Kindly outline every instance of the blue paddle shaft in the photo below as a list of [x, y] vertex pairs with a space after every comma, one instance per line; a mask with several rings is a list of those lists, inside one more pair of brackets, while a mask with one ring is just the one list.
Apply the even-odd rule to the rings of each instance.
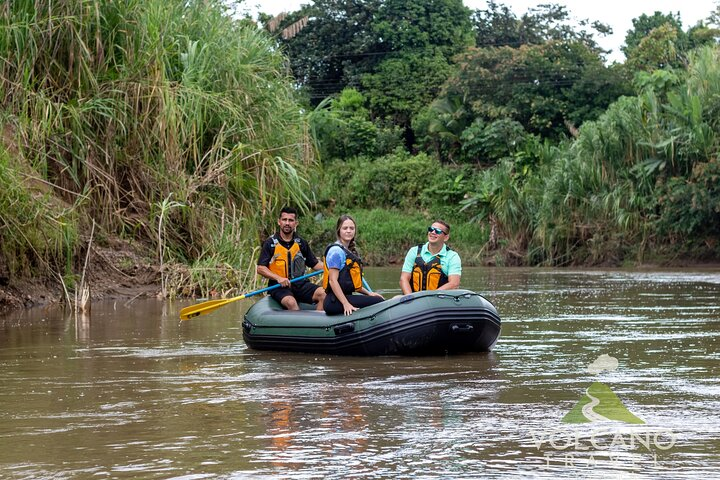
[[[248, 293], [243, 296], [246, 298], [252, 296], [272, 290], [281, 287], [281, 284], [278, 284], [271, 286], [255, 291]], [[317, 270], [299, 277], [294, 278], [289, 281], [292, 283], [301, 280], [310, 278], [324, 272], [321, 270]]]

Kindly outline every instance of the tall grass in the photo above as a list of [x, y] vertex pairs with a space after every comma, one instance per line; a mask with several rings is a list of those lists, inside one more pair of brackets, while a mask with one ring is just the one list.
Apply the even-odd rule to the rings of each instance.
[[0, 264], [5, 266], [5, 271], [0, 271], [0, 276], [14, 277], [28, 271], [40, 271], [53, 272], [62, 283], [64, 276], [72, 273], [70, 261], [73, 247], [78, 235], [78, 225], [77, 218], [72, 207], [56, 201], [46, 186], [36, 181], [30, 173], [25, 171], [12, 160], [12, 154], [0, 144], [0, 257], [5, 261]]
[[[164, 261], [199, 265], [221, 262], [243, 272], [256, 244], [259, 220], [289, 200], [303, 207], [310, 201], [307, 178], [313, 155], [304, 119], [296, 101], [285, 61], [270, 38], [250, 22], [232, 20], [220, 0], [80, 0], [69, 2], [46, 0], [19, 0], [5, 3], [0, 11], [0, 107], [13, 127], [19, 156], [54, 187], [54, 193], [69, 202], [81, 191], [89, 198], [81, 212], [92, 217], [107, 231], [142, 238], [163, 251]], [[154, 208], [170, 196], [187, 208], [169, 210]], [[229, 231], [234, 245], [235, 254], [226, 245]]]

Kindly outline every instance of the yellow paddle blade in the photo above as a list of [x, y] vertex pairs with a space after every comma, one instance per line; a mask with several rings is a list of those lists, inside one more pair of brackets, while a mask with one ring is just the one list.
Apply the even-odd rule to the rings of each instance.
[[246, 294], [229, 299], [211, 300], [183, 308], [180, 312], [180, 320], [188, 320], [194, 317], [210, 313], [223, 306], [246, 297]]
[[[265, 292], [280, 288], [281, 284], [276, 284], [274, 285], [241, 295], [230, 299], [212, 300], [181, 309], [180, 314], [181, 320], [187, 320], [194, 317], [207, 314], [223, 306], [238, 300]], [[299, 277], [291, 279], [290, 283], [306, 279], [323, 273], [323, 270], [317, 270]]]

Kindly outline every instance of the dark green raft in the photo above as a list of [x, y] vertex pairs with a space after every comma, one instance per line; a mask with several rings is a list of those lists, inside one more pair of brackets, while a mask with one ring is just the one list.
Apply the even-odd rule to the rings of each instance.
[[350, 316], [328, 316], [323, 312], [312, 310], [312, 306], [304, 304], [302, 310], [294, 312], [283, 310], [277, 302], [268, 297], [261, 299], [248, 310], [243, 320], [243, 338], [251, 349], [364, 356], [389, 355], [425, 355], [491, 351], [500, 335], [501, 322], [495, 307], [481, 295], [468, 290], [448, 290], [419, 292], [385, 301], [356, 311]]

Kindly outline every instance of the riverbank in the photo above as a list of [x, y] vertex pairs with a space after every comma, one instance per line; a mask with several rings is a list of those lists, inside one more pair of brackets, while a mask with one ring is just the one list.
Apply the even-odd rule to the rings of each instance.
[[[90, 300], [113, 299], [126, 299], [161, 296], [160, 266], [156, 264], [148, 248], [137, 244], [115, 239], [102, 246], [96, 244], [92, 246], [85, 275], [85, 279], [90, 288]], [[0, 316], [18, 309], [39, 307], [64, 302], [68, 296], [73, 300], [73, 292], [65, 293], [68, 289], [56, 277], [37, 277], [11, 280], [5, 275], [0, 275]], [[4, 265], [0, 265], [0, 273], [5, 271]]]
[[[104, 246], [93, 245], [86, 272], [86, 279], [90, 287], [91, 301], [114, 299], [125, 300], [139, 298], [162, 297], [161, 267], [157, 264], [150, 248], [116, 239]], [[61, 283], [51, 277], [37, 277], [12, 281], [4, 275], [0, 275], [0, 317], [15, 310], [34, 308], [66, 301], [66, 294]], [[650, 260], [630, 265], [618, 262], [606, 262], [594, 265], [568, 265], [567, 268], [628, 268], [644, 270], [685, 268], [702, 269], [720, 269], [720, 262], [710, 260], [693, 258], [682, 258], [675, 256], [656, 256]], [[513, 257], [513, 253], [498, 250], [487, 254], [467, 264], [491, 268], [500, 267], [512, 267], [528, 265], [514, 265], [506, 261], [497, 263], [497, 259]], [[402, 258], [383, 263], [398, 266]], [[0, 272], [4, 271], [1, 264]]]

